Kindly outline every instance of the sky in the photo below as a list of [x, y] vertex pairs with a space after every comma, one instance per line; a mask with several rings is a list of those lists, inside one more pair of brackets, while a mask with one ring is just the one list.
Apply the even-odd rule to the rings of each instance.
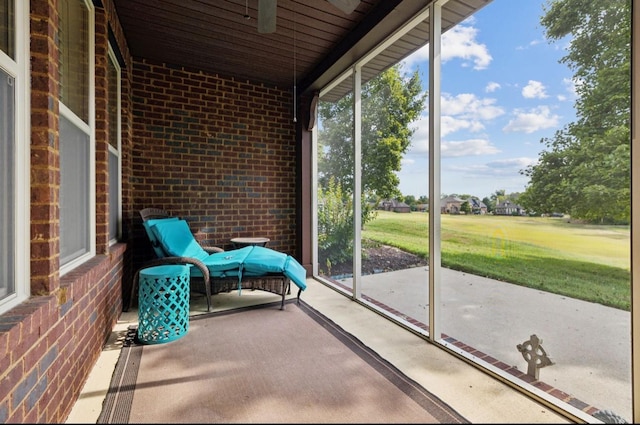
[[[481, 199], [503, 189], [506, 193], [523, 192], [529, 179], [518, 172], [538, 160], [539, 154], [546, 147], [540, 140], [553, 137], [556, 131], [577, 120], [574, 105], [576, 99], [571, 69], [558, 61], [567, 54], [568, 40], [552, 41], [545, 39], [544, 30], [540, 22], [546, 0], [494, 0], [477, 13], [442, 35], [441, 64], [441, 194], [468, 194]], [[402, 195], [428, 196], [428, 109], [418, 122], [414, 123], [416, 128], [410, 148], [403, 158], [401, 171], [398, 173]], [[428, 45], [407, 58], [402, 69], [406, 72], [419, 71], [424, 89], [428, 90]]]

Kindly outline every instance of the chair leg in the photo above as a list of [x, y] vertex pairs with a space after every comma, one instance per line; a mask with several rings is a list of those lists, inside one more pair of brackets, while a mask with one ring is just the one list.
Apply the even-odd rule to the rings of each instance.
[[280, 310], [284, 310], [285, 296], [286, 294], [290, 294], [290, 279], [286, 277], [282, 279], [282, 292], [281, 290], [282, 295], [281, 306]]
[[205, 276], [207, 277], [203, 277], [203, 281], [205, 288], [205, 295], [207, 302], [207, 312], [211, 312], [211, 299], [212, 293], [211, 288], [212, 280], [210, 276]]

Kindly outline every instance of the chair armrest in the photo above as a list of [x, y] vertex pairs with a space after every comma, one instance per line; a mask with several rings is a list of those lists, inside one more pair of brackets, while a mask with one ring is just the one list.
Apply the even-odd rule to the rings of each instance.
[[210, 254], [219, 252], [223, 252], [226, 251], [222, 248], [218, 247], [213, 247], [203, 246], [202, 248], [207, 252]]

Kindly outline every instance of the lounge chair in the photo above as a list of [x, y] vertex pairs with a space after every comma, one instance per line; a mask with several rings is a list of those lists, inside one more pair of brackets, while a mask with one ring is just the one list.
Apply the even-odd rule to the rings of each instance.
[[[202, 284], [207, 300], [207, 311], [211, 310], [211, 296], [220, 292], [228, 292], [235, 288], [241, 293], [241, 289], [262, 290], [282, 295], [281, 309], [284, 309], [285, 296], [290, 293], [290, 287], [292, 280], [298, 288], [297, 298], [299, 302], [301, 292], [306, 288], [306, 270], [290, 255], [261, 246], [250, 246], [226, 251], [218, 247], [202, 247], [194, 237], [187, 222], [176, 217], [171, 217], [166, 211], [155, 208], [147, 208], [140, 211], [146, 233], [157, 257], [144, 264], [143, 268], [156, 265], [177, 264], [186, 264], [190, 266], [192, 290], [196, 290]], [[139, 270], [134, 277], [129, 306], [134, 297], [138, 281]]]

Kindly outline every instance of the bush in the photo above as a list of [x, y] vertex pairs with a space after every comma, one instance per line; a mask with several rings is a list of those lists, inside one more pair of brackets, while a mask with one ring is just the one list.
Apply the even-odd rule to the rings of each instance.
[[[353, 254], [353, 196], [347, 192], [331, 177], [326, 188], [319, 188], [318, 199], [318, 258], [320, 267], [326, 267], [330, 271], [332, 264], [339, 264], [352, 260]], [[362, 204], [362, 225], [375, 218], [375, 209], [365, 201], [363, 195]]]

